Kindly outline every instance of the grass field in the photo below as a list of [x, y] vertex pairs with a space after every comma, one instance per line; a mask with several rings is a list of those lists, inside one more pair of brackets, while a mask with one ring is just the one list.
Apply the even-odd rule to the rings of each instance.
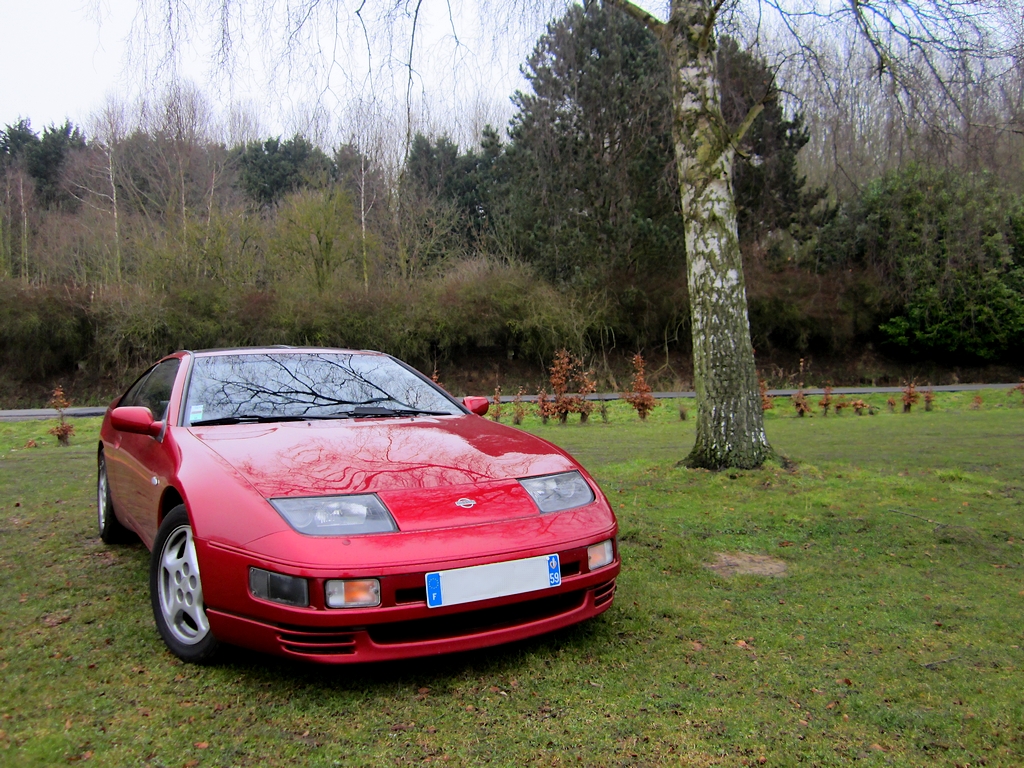
[[[182, 665], [163, 648], [149, 612], [147, 553], [140, 545], [106, 547], [95, 537], [93, 492], [97, 420], [77, 421], [71, 448], [58, 448], [46, 422], [0, 424], [0, 680], [0, 765], [204, 766], [467, 765], [870, 765], [1012, 766], [1024, 764], [1024, 407], [1019, 396], [986, 390], [981, 410], [968, 409], [973, 394], [940, 394], [935, 411], [891, 415], [878, 395], [879, 415], [797, 419], [784, 400], [766, 418], [770, 440], [799, 466], [722, 474], [676, 468], [693, 441], [693, 420], [680, 421], [676, 404], [664, 403], [642, 424], [622, 402], [609, 406], [609, 423], [543, 425], [531, 417], [526, 428], [572, 450], [598, 479], [619, 515], [623, 569], [615, 604], [606, 614], [580, 627], [501, 649], [392, 665], [322, 668], [234, 650], [211, 668]], [[720, 552], [767, 556], [786, 564], [783, 576], [723, 575], [705, 568]]]

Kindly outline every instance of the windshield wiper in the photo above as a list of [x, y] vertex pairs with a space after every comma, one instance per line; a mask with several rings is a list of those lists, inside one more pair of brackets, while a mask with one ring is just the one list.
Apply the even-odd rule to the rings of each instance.
[[383, 406], [358, 406], [351, 411], [346, 413], [351, 417], [357, 418], [362, 417], [384, 417], [405, 416], [428, 415], [435, 416], [454, 415], [450, 412], [429, 410], [410, 408], [391, 408]]
[[267, 423], [293, 421], [304, 421], [315, 417], [290, 415], [264, 415], [247, 414], [236, 416], [229, 416], [202, 420], [191, 422], [189, 426], [201, 426], [230, 425], [244, 423]]
[[350, 410], [323, 414], [287, 415], [268, 415], [246, 414], [207, 419], [191, 422], [191, 427], [256, 423], [287, 422], [378, 417], [396, 417], [426, 415], [436, 416], [453, 415], [449, 412], [407, 408], [391, 408], [373, 405], [358, 405]]

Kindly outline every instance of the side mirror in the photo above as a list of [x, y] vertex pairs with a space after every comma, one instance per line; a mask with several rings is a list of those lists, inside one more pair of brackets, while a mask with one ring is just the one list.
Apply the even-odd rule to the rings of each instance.
[[131, 433], [149, 435], [153, 437], [158, 437], [164, 426], [163, 421], [155, 421], [152, 413], [149, 408], [140, 406], [116, 407], [111, 413], [110, 422], [114, 429]]
[[489, 406], [489, 402], [488, 398], [479, 396], [468, 396], [463, 398], [463, 404], [471, 412], [479, 416], [484, 416], [488, 412]]

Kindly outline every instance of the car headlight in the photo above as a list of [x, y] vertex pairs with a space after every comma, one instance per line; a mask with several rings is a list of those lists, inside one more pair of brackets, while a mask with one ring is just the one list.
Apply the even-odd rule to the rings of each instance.
[[373, 494], [360, 495], [269, 499], [272, 505], [297, 532], [310, 535], [353, 535], [398, 531], [396, 523], [382, 502]]
[[583, 506], [594, 501], [595, 496], [591, 488], [577, 470], [560, 474], [521, 479], [520, 483], [533, 499], [542, 513], [556, 512]]

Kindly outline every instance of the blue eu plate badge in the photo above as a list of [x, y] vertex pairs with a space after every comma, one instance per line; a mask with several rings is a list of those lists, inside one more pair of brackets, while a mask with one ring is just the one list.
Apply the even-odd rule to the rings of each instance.
[[443, 604], [442, 598], [440, 573], [435, 572], [427, 574], [426, 583], [428, 606], [433, 607], [437, 607]]
[[552, 587], [559, 586], [561, 582], [559, 556], [555, 554], [548, 557], [548, 573], [549, 585]]

